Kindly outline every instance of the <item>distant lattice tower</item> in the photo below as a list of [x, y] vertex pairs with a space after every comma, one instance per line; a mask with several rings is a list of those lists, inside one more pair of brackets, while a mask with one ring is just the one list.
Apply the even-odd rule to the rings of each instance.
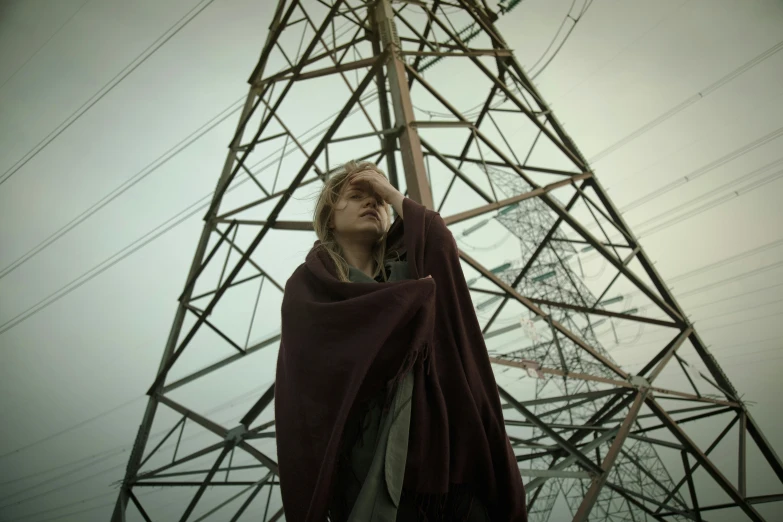
[[[521, 294], [540, 302], [559, 302], [577, 306], [596, 303], [595, 298], [572, 267], [578, 261], [577, 250], [563, 235], [556, 232], [529, 270], [529, 275], [513, 287]], [[609, 399], [613, 391], [586, 380], [568, 380], [559, 376], [543, 375], [536, 382], [535, 399], [571, 395], [581, 398], [565, 408], [553, 402], [533, 405], [534, 414], [552, 424], [571, 424], [587, 422]], [[662, 501], [673, 488], [674, 483], [650, 442], [632, 439], [624, 446], [611, 474], [612, 480], [630, 491]], [[520, 260], [502, 265], [491, 270], [510, 286], [550, 229], [554, 220], [543, 204], [535, 199], [529, 199], [502, 209], [494, 218], [519, 239], [521, 253]], [[517, 347], [512, 342], [498, 357], [514, 361], [523, 361], [550, 368], [567, 368], [573, 372], [613, 377], [606, 368], [582, 359], [579, 347], [568, 340], [555, 345], [550, 333], [531, 329], [525, 339], [527, 346]], [[543, 522], [548, 520], [555, 501], [562, 494], [574, 514], [578, 508], [585, 493], [585, 480], [555, 478], [545, 482], [530, 499], [530, 522]], [[621, 520], [648, 520], [648, 514], [610, 488], [603, 488], [596, 502], [596, 509], [603, 516], [611, 516]], [[581, 325], [570, 317], [579, 311], [554, 308], [550, 312], [553, 319], [570, 327], [607, 359], [612, 360], [592, 331], [607, 319], [592, 322], [582, 317]], [[517, 177], [488, 167], [487, 171], [496, 187], [508, 198], [530, 191], [530, 187]], [[533, 469], [547, 469], [546, 458], [529, 461]], [[601, 308], [622, 300], [622, 295], [595, 305]], [[505, 331], [496, 330], [496, 335], [523, 328], [519, 321]], [[478, 305], [485, 309], [499, 298], [495, 297], [483, 301]], [[685, 507], [682, 495], [678, 493], [673, 500]], [[533, 430], [537, 437], [545, 436], [538, 430]], [[578, 467], [572, 466], [571, 470], [578, 473]], [[530, 368], [535, 376], [535, 365]], [[675, 515], [674, 520], [683, 518]]]
[[[311, 214], [315, 196], [333, 167], [349, 159], [369, 159], [383, 168], [394, 185], [417, 201], [439, 211], [457, 238], [497, 213], [487, 226], [506, 227], [520, 238], [521, 260], [493, 273], [497, 252], [459, 253], [477, 307], [489, 298], [500, 297], [477, 311], [491, 352], [507, 422], [535, 520], [545, 520], [562, 495], [575, 520], [699, 520], [725, 511], [732, 520], [764, 520], [756, 504], [781, 500], [782, 465], [723, 371], [715, 361], [600, 184], [593, 171], [519, 64], [495, 25], [499, 15], [520, 3], [512, 0], [493, 9], [485, 0], [416, 1], [280, 0], [259, 60], [249, 79], [249, 90], [178, 304], [172, 326], [120, 488], [112, 520], [278, 520], [284, 516], [279, 488], [273, 413], [275, 363], [279, 341], [280, 307], [285, 281], [312, 245]], [[593, 333], [600, 320], [619, 330], [625, 324], [644, 325], [645, 335], [660, 341], [660, 351], [633, 374], [619, 367]], [[608, 268], [598, 281], [580, 282], [573, 267], [586, 248]], [[738, 457], [729, 467], [710, 457], [714, 449], [730, 443]], [[634, 311], [611, 299], [634, 294]]]

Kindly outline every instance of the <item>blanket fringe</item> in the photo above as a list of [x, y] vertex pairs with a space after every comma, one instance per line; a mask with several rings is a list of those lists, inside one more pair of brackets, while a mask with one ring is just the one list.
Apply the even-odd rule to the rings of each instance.
[[417, 362], [422, 365], [426, 365], [426, 374], [430, 375], [432, 364], [432, 342], [427, 342], [417, 349], [411, 349], [406, 355], [400, 368], [397, 373], [392, 379], [388, 381], [386, 388], [386, 394], [383, 407], [383, 412], [388, 412], [391, 406], [397, 387], [403, 379], [414, 367]]
[[[442, 494], [428, 494], [418, 493], [403, 489], [397, 519], [409, 522], [466, 522], [470, 519], [476, 497], [474, 487], [467, 485], [451, 484], [448, 493]], [[346, 504], [341, 498], [338, 503], [333, 503], [327, 519], [331, 522], [343, 522], [347, 520], [352, 507]]]
[[415, 522], [466, 522], [471, 514], [475, 497], [473, 486], [467, 485], [450, 484], [449, 493], [441, 494], [424, 494], [403, 490], [402, 497], [399, 503], [409, 503], [415, 506], [416, 512]]

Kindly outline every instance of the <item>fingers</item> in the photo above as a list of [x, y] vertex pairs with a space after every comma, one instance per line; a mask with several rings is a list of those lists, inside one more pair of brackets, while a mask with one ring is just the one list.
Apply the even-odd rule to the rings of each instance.
[[371, 180], [368, 179], [366, 180], [357, 175], [358, 176], [353, 176], [349, 181], [349, 185], [357, 185], [361, 183], [365, 183], [371, 186], [373, 185]]
[[353, 184], [361, 181], [365, 181], [369, 182], [378, 181], [376, 176], [372, 176], [369, 172], [364, 171], [353, 175], [351, 175], [349, 182]]
[[385, 177], [378, 172], [373, 170], [364, 170], [350, 175], [349, 178], [352, 182], [356, 181], [356, 180], [365, 178], [368, 180], [378, 181], [385, 180]]
[[390, 187], [387, 180], [379, 173], [372, 171], [363, 171], [350, 176], [349, 181], [349, 185], [362, 184], [367, 184], [370, 190], [374, 192], [388, 202], [389, 192], [388, 187]]

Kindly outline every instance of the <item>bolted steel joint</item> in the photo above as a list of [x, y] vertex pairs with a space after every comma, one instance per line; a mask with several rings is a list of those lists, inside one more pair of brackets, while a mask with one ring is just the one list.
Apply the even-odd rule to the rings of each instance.
[[628, 380], [636, 389], [641, 390], [649, 389], [651, 387], [651, 383], [644, 377], [640, 375], [631, 375]]
[[244, 438], [244, 436], [248, 431], [246, 425], [240, 424], [234, 428], [228, 431], [225, 437], [225, 440], [230, 442], [235, 445], [241, 442]]

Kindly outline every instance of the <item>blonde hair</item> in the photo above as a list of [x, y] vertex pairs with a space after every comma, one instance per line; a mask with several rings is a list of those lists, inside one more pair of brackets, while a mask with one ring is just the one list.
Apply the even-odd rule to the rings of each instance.
[[[322, 247], [334, 262], [339, 280], [345, 282], [350, 282], [348, 277], [349, 265], [345, 259], [343, 249], [337, 241], [329, 224], [334, 214], [336, 205], [346, 181], [351, 174], [371, 169], [385, 176], [383, 172], [372, 162], [364, 161], [359, 162], [351, 160], [327, 173], [325, 183], [319, 196], [314, 210], [313, 221], [313, 227]], [[387, 228], [372, 249], [372, 257], [375, 261], [374, 278], [380, 274], [385, 282], [387, 278], [384, 265]], [[384, 203], [383, 208], [390, 219], [389, 205]]]

